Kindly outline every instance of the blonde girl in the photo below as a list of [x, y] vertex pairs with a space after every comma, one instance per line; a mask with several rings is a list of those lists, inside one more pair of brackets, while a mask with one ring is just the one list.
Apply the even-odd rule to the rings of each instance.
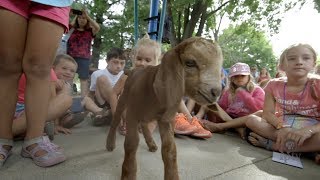
[[[161, 52], [161, 48], [160, 44], [155, 41], [150, 39], [148, 35], [146, 35], [141, 39], [139, 40], [133, 50], [133, 67], [139, 67], [154, 66], [159, 64], [160, 60]], [[118, 96], [120, 95], [123, 90], [125, 82], [128, 76], [123, 74], [117, 82], [113, 89], [110, 100], [110, 104], [112, 113], [113, 115], [115, 112], [118, 100]], [[126, 131], [125, 122], [121, 122], [123, 123], [120, 123], [119, 130], [120, 134], [125, 135]], [[150, 129], [152, 130], [156, 126], [152, 125], [154, 126]], [[151, 125], [153, 124], [152, 122]]]
[[262, 88], [255, 84], [250, 72], [250, 68], [247, 64], [243, 63], [236, 63], [230, 68], [230, 72], [229, 77], [230, 79], [228, 88], [224, 91], [218, 103], [221, 107], [233, 120], [224, 122], [223, 118], [221, 123], [215, 123], [211, 121], [220, 122], [218, 121], [209, 119], [209, 121], [204, 121], [204, 127], [212, 132], [218, 132], [223, 131], [230, 128], [241, 128], [237, 129], [241, 137], [244, 138], [244, 131], [245, 123], [247, 119], [248, 115], [255, 113], [262, 109], [264, 101], [264, 92]]
[[[320, 79], [315, 75], [308, 74], [315, 68], [317, 56], [314, 50], [310, 45], [304, 44], [298, 44], [288, 47], [283, 53], [280, 59], [279, 69], [285, 72], [287, 78], [283, 78], [271, 80], [265, 89], [266, 92], [262, 118], [253, 118], [247, 121], [247, 126], [255, 133], [250, 133], [249, 141], [254, 145], [268, 149], [283, 152], [316, 152], [320, 151], [320, 101], [319, 97]], [[319, 155], [317, 155], [315, 159], [318, 164], [319, 162]]]

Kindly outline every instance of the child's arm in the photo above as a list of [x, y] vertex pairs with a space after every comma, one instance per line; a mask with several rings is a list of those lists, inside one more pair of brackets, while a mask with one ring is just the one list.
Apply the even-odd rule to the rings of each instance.
[[256, 87], [252, 93], [250, 93], [246, 90], [242, 88], [240, 89], [238, 88], [236, 92], [238, 97], [242, 99], [245, 103], [247, 108], [251, 110], [253, 112], [255, 112], [262, 109], [264, 104], [265, 94], [263, 89], [259, 87]]
[[263, 110], [262, 118], [266, 120], [266, 121], [277, 129], [283, 128], [282, 127], [282, 121], [278, 118], [275, 115], [275, 109], [276, 103], [274, 98], [271, 93], [267, 92], [265, 94], [265, 98]]

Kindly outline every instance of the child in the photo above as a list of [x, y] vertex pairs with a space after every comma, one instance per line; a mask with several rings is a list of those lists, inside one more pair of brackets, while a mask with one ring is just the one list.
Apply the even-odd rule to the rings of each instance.
[[262, 69], [261, 67], [260, 73], [257, 79], [257, 82], [258, 84], [262, 82], [263, 81], [272, 79], [271, 78], [271, 77], [269, 73], [265, 67], [263, 67]]
[[[110, 103], [112, 109], [112, 105], [111, 101], [112, 95], [111, 95], [115, 85], [120, 78], [123, 74], [123, 70], [125, 66], [125, 58], [123, 50], [119, 48], [112, 48], [107, 54], [107, 65], [106, 69], [100, 70], [95, 71], [91, 76], [91, 80], [90, 91], [88, 95], [96, 104], [98, 107], [103, 108], [110, 108]], [[106, 124], [104, 123], [106, 122], [102, 119], [98, 120], [98, 119], [92, 123], [97, 126]]]
[[229, 76], [230, 80], [228, 88], [224, 91], [218, 103], [225, 112], [232, 118], [238, 118], [240, 119], [234, 119], [230, 121], [220, 123], [216, 123], [208, 121], [203, 121], [205, 127], [212, 132], [218, 132], [223, 131], [230, 128], [238, 128], [237, 130], [242, 138], [244, 138], [244, 129], [240, 127], [245, 127], [245, 122], [247, 118], [240, 118], [241, 117], [245, 117], [262, 109], [264, 101], [264, 90], [253, 82], [253, 79], [250, 72], [250, 68], [247, 64], [243, 63], [236, 63], [230, 68], [230, 72]]
[[[262, 147], [268, 149], [283, 152], [319, 152], [320, 148], [320, 125], [319, 121], [320, 113], [320, 102], [319, 96], [320, 80], [318, 76], [312, 77], [309, 73], [315, 66], [317, 58], [314, 50], [310, 45], [304, 44], [292, 45], [284, 51], [281, 58], [280, 58], [279, 69], [285, 72], [287, 77], [280, 78], [271, 80], [265, 88], [265, 92], [266, 92], [262, 118], [253, 118], [248, 120], [246, 124], [255, 133], [250, 133], [249, 140], [253, 145]], [[319, 164], [319, 155], [317, 155], [316, 160]]]
[[[154, 66], [158, 64], [159, 64], [161, 53], [161, 48], [159, 44], [155, 41], [150, 39], [148, 35], [146, 35], [141, 39], [139, 40], [133, 50], [133, 63], [134, 67], [139, 67]], [[122, 75], [119, 80], [114, 87], [112, 93], [110, 101], [110, 103], [112, 114], [116, 113], [115, 112], [118, 100], [118, 97], [121, 93], [124, 87], [125, 82], [127, 78], [127, 76], [126, 75]], [[120, 134], [125, 135], [126, 131], [125, 124], [125, 122], [122, 122], [119, 127], [119, 130]], [[151, 132], [156, 127], [155, 123], [150, 123], [149, 125]]]
[[[65, 115], [56, 121], [56, 132], [71, 133], [70, 128], [83, 121], [86, 114], [84, 111], [85, 109], [91, 112], [95, 115], [95, 118], [100, 118], [104, 117], [107, 112], [97, 106], [90, 98], [86, 97], [82, 98], [83, 97], [72, 97], [72, 105], [65, 109]], [[71, 97], [72, 92], [71, 88], [71, 84], [73, 84], [73, 80], [77, 69], [77, 64], [75, 60], [70, 56], [66, 54], [57, 55], [53, 65], [53, 68], [60, 82], [60, 89], [57, 93], [57, 96], [67, 96]], [[64, 99], [58, 98], [62, 100]], [[70, 108], [70, 110], [66, 110]]]
[[42, 137], [45, 121], [47, 114], [50, 95], [50, 68], [60, 40], [64, 31], [68, 30], [68, 22], [71, 0], [47, 1], [42, 0], [32, 1], [6, 0], [0, 0], [0, 20], [2, 27], [0, 31], [0, 39], [3, 44], [0, 48], [1, 69], [0, 82], [3, 86], [0, 89], [0, 101], [5, 103], [0, 103], [0, 165], [1, 167], [10, 154], [13, 145], [12, 138], [12, 121], [16, 104], [16, 96], [19, 79], [23, 71], [26, 76], [26, 92], [25, 96], [27, 124], [27, 131], [23, 145], [21, 155], [27, 158], [31, 158], [36, 165], [43, 167], [48, 167], [62, 162], [67, 159], [62, 152], [56, 148], [52, 148], [53, 144]]
[[77, 15], [72, 23], [72, 27], [74, 30], [70, 36], [67, 43], [67, 53], [75, 59], [78, 65], [77, 73], [78, 73], [80, 79], [80, 83], [81, 95], [83, 97], [87, 95], [88, 91], [89, 67], [90, 63], [91, 51], [92, 41], [96, 34], [99, 32], [100, 28], [99, 24], [89, 16], [88, 12], [84, 8], [81, 15]]

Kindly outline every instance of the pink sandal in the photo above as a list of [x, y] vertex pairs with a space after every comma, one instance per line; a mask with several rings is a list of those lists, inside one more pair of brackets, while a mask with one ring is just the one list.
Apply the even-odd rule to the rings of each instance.
[[[31, 158], [34, 162], [37, 165], [41, 167], [47, 167], [55, 165], [60, 163], [66, 160], [66, 158], [63, 152], [62, 148], [50, 142], [49, 138], [46, 136], [42, 136], [33, 139], [27, 140], [26, 139], [22, 148], [21, 155], [21, 156], [27, 158]], [[37, 151], [38, 152], [40, 151], [43, 150], [47, 152], [47, 153], [41, 156], [36, 156]], [[38, 144], [34, 148], [29, 151], [27, 147], [34, 144]]]
[[[9, 156], [10, 156], [12, 152], [13, 140], [5, 139], [0, 139], [0, 155], [4, 156], [3, 157], [3, 159], [0, 159], [0, 167], [2, 167], [5, 162]], [[5, 148], [3, 147], [5, 146], [11, 146], [10, 150], [8, 150]]]

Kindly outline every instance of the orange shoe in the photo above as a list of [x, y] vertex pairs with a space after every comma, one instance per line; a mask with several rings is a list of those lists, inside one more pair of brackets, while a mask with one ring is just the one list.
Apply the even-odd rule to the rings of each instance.
[[174, 129], [174, 133], [176, 134], [185, 135], [189, 135], [193, 133], [197, 128], [196, 127], [191, 125], [189, 121], [188, 121], [186, 117], [183, 113], [179, 113], [175, 116]]
[[192, 136], [200, 138], [210, 138], [212, 137], [212, 133], [209, 131], [203, 128], [198, 119], [196, 118], [198, 117], [193, 117], [192, 120], [191, 125], [196, 127], [196, 130], [190, 135]]

